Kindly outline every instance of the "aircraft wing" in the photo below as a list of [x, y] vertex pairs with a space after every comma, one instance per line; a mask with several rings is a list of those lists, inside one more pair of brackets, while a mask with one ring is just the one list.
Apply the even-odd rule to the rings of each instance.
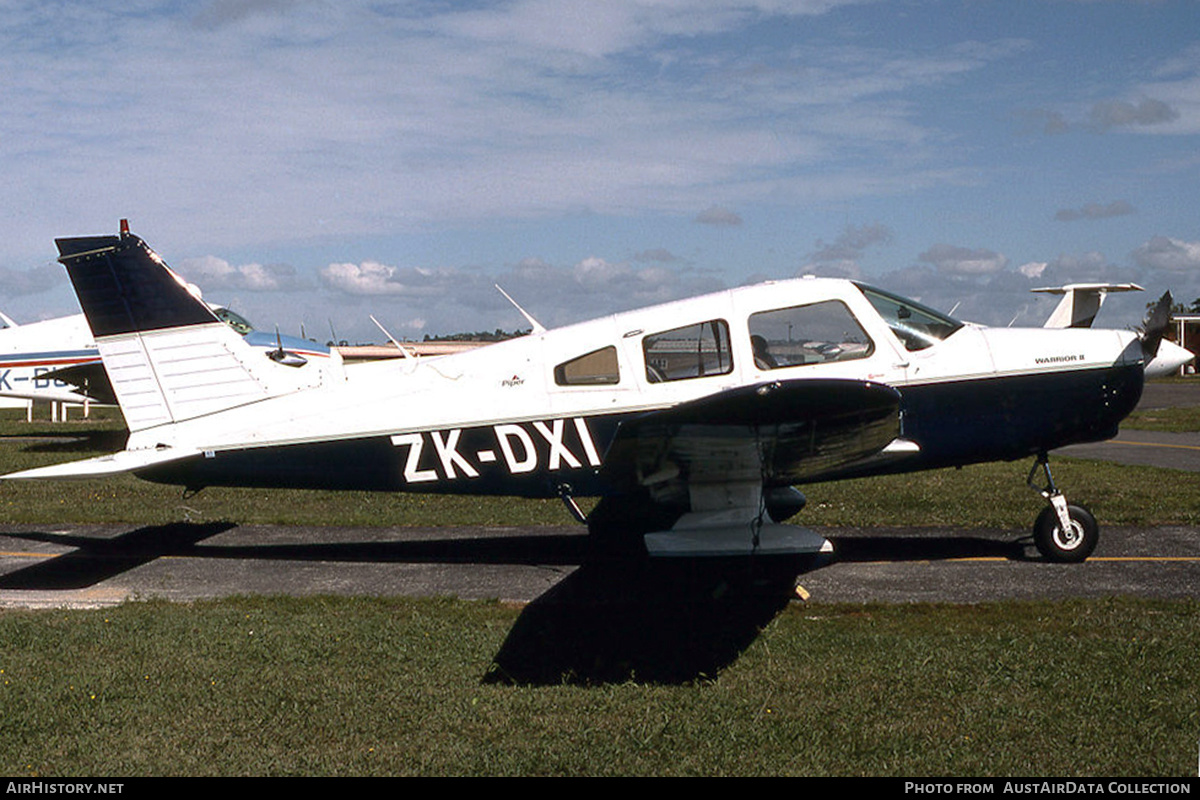
[[652, 553], [662, 544], [673, 553], [682, 547], [692, 553], [725, 551], [724, 541], [735, 539], [734, 552], [749, 544], [757, 552], [766, 533], [791, 539], [806, 533], [812, 541], [780, 547], [782, 552], [820, 552], [827, 544], [824, 539], [794, 526], [774, 525], [781, 516], [771, 508], [787, 487], [887, 453], [911, 453], [916, 446], [896, 446], [900, 436], [899, 392], [891, 387], [863, 380], [784, 380], [738, 388], [637, 417], [621, 425], [608, 451], [599, 475], [611, 489], [589, 517], [589, 528], [598, 535], [641, 533]]

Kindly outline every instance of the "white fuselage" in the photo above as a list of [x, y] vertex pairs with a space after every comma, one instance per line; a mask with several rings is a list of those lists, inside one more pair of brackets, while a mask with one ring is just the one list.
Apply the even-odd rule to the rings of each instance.
[[[506, 494], [509, 478], [581, 476], [599, 466], [614, 428], [622, 419], [747, 385], [814, 378], [843, 378], [891, 385], [904, 395], [905, 432], [924, 454], [910, 468], [1019, 457], [1074, 441], [1108, 437], [1140, 394], [1142, 355], [1132, 332], [1079, 329], [991, 329], [967, 324], [929, 337], [904, 304], [870, 298], [853, 282], [829, 279], [796, 279], [740, 288], [612, 316], [448, 356], [346, 365], [343, 374], [222, 409], [207, 407], [193, 416], [133, 431], [128, 449], [180, 448], [206, 454], [195, 483], [222, 483], [223, 464], [235, 465], [231, 482], [313, 486], [338, 480], [337, 470], [372, 469], [379, 488], [470, 492], [487, 483]], [[757, 330], [783, 355], [784, 363], [766, 364], [753, 349]], [[277, 479], [269, 476], [277, 457], [288, 462]], [[146, 338], [194, 335], [183, 330], [142, 335]], [[182, 471], [149, 477], [184, 482]], [[526, 480], [516, 494], [536, 493]], [[1100, 408], [1080, 415], [1081, 404]]]

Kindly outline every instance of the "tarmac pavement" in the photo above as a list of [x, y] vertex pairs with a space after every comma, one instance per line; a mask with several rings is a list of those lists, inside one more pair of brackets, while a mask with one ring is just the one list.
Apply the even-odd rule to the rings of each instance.
[[[0, 535], [0, 607], [95, 607], [151, 597], [184, 602], [242, 594], [401, 596], [451, 596], [523, 603], [533, 601], [576, 573], [601, 576], [598, 603], [636, 593], [629, 580], [669, 575], [680, 559], [618, 563], [590, 559], [583, 527], [491, 528], [341, 528], [179, 523], [162, 527], [96, 526], [8, 526]], [[995, 600], [1132, 595], [1144, 597], [1194, 597], [1200, 589], [1200, 528], [1180, 527], [1105, 527], [1096, 553], [1083, 565], [1064, 565], [1042, 561], [1025, 531], [936, 528], [817, 529], [833, 542], [837, 556], [828, 564], [780, 559], [708, 559], [694, 570], [707, 573], [711, 563], [734, 575], [752, 576], [785, 563], [814, 602], [979, 602]]]

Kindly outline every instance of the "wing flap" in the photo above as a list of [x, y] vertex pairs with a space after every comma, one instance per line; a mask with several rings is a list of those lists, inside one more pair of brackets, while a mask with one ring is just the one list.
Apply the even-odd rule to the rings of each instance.
[[689, 524], [682, 520], [669, 531], [646, 534], [644, 538], [648, 554], [657, 557], [685, 556], [689, 557], [747, 555], [763, 555], [832, 554], [832, 544], [819, 534], [799, 526], [768, 523], [749, 536], [744, 523], [725, 526]]

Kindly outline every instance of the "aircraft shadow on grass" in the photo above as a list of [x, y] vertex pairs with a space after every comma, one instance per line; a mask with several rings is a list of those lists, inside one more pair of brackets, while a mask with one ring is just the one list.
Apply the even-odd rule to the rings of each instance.
[[47, 428], [44, 435], [23, 433], [18, 435], [10, 435], [0, 436], [0, 442], [11, 443], [25, 443], [22, 452], [34, 453], [71, 454], [108, 453], [123, 447], [128, 439], [128, 433], [125, 429], [115, 430], [76, 431], [64, 434]]
[[[237, 527], [224, 523], [179, 523], [138, 528], [111, 538], [39, 532], [7, 533], [10, 537], [73, 546], [69, 553], [0, 576], [0, 590], [66, 590], [86, 588], [164, 556], [364, 563], [548, 564], [579, 567], [523, 609], [482, 680], [487, 683], [523, 685], [574, 683], [586, 685], [630, 681], [672, 684], [712, 678], [736, 660], [793, 597], [796, 577], [831, 563], [832, 559], [810, 556], [671, 559], [633, 558], [592, 554], [586, 536], [570, 534], [444, 538], [409, 541], [244, 545], [201, 544], [204, 540]], [[1023, 541], [954, 536], [919, 538], [881, 535], [832, 537], [839, 562], [936, 560], [977, 557], [1026, 558]]]
[[906, 561], [980, 557], [1026, 558], [1023, 542], [952, 536], [918, 539], [900, 536], [830, 537], [839, 556], [834, 559], [817, 556], [774, 556], [761, 558], [590, 560], [524, 608], [497, 655], [485, 682], [531, 684], [642, 682], [673, 684], [712, 678], [735, 661], [772, 619], [794, 598], [797, 577], [835, 562]]

